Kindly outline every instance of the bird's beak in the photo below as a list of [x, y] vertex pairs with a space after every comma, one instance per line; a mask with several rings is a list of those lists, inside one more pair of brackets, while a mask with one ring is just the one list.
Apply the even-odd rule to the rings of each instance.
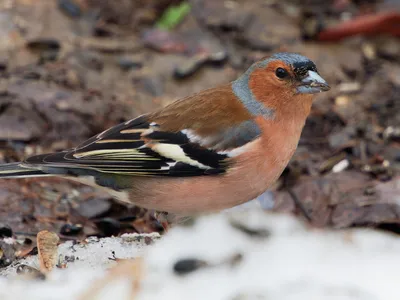
[[297, 87], [297, 92], [303, 94], [312, 94], [319, 93], [321, 92], [330, 90], [330, 86], [327, 83], [317, 72], [309, 70], [306, 76], [301, 80], [299, 85]]

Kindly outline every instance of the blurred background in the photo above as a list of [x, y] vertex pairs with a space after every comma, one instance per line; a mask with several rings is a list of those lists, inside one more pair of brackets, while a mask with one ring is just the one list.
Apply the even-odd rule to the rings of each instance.
[[[311, 58], [333, 89], [318, 96], [302, 136], [297, 152], [279, 182], [267, 196], [272, 210], [295, 213], [315, 226], [339, 228], [357, 226], [378, 227], [400, 233], [400, 183], [398, 175], [400, 160], [400, 1], [326, 0], [226, 0], [0, 0], [0, 162], [18, 161], [29, 155], [70, 148], [108, 127], [163, 106], [176, 99], [213, 86], [233, 80], [253, 62], [264, 56], [280, 51], [298, 52]], [[59, 233], [61, 239], [79, 239], [90, 235], [105, 236], [127, 232], [147, 232], [164, 230], [150, 214], [139, 208], [116, 203], [110, 196], [88, 187], [57, 179], [0, 180], [0, 236], [34, 236], [39, 230], [48, 229]]]

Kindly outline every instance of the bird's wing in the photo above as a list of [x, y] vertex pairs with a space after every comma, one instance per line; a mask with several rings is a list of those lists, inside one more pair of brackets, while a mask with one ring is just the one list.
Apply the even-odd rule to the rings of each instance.
[[[243, 111], [241, 116], [236, 113], [236, 119], [228, 123], [219, 124], [212, 120], [218, 119], [225, 120], [235, 113], [231, 110], [232, 104], [220, 97], [226, 96], [223, 92], [218, 100], [211, 97], [204, 100], [204, 94], [198, 94], [167, 107], [152, 115], [145, 115], [113, 127], [93, 137], [74, 149], [57, 153], [40, 155], [26, 159], [24, 164], [44, 171], [58, 173], [64, 170], [66, 175], [81, 175], [88, 171], [125, 175], [146, 176], [197, 176], [224, 173], [230, 167], [229, 158], [239, 153], [238, 149], [259, 136], [260, 131], [256, 123]], [[208, 114], [200, 113], [196, 113], [199, 96], [205, 101], [217, 101], [227, 105], [222, 111], [210, 110]], [[180, 121], [178, 126], [176, 122]]]

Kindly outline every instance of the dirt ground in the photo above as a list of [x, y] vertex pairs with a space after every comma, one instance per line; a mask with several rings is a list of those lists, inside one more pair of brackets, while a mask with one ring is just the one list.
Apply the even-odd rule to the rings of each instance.
[[[399, 21], [394, 17], [397, 33], [385, 25], [384, 32], [353, 35], [345, 39], [325, 41], [323, 32], [344, 22], [368, 14], [377, 15], [400, 10], [396, 1], [324, 1], [320, 0], [290, 1], [140, 0], [101, 1], [85, 0], [2, 0], [0, 6], [0, 162], [18, 161], [29, 155], [72, 147], [104, 129], [164, 105], [173, 100], [210, 87], [233, 80], [255, 60], [278, 51], [300, 52], [313, 60], [333, 89], [318, 96], [305, 128], [296, 153], [274, 190], [275, 210], [297, 213], [314, 225], [340, 228], [354, 226], [373, 226], [400, 233], [400, 173], [400, 43], [398, 31]], [[39, 230], [47, 229], [59, 233], [62, 239], [78, 239], [91, 235], [105, 236], [128, 232], [148, 232], [163, 229], [153, 217], [140, 208], [118, 204], [109, 196], [91, 188], [57, 179], [0, 180], [0, 235], [26, 237], [27, 245]], [[170, 6], [190, 8], [188, 12], [182, 12], [170, 22], [164, 19]]]

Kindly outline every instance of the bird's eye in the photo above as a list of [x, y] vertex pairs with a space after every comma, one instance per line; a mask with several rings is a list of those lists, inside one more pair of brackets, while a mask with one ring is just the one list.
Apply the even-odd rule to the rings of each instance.
[[281, 79], [286, 78], [288, 75], [289, 77], [289, 75], [288, 71], [282, 68], [277, 68], [275, 72], [276, 76]]

